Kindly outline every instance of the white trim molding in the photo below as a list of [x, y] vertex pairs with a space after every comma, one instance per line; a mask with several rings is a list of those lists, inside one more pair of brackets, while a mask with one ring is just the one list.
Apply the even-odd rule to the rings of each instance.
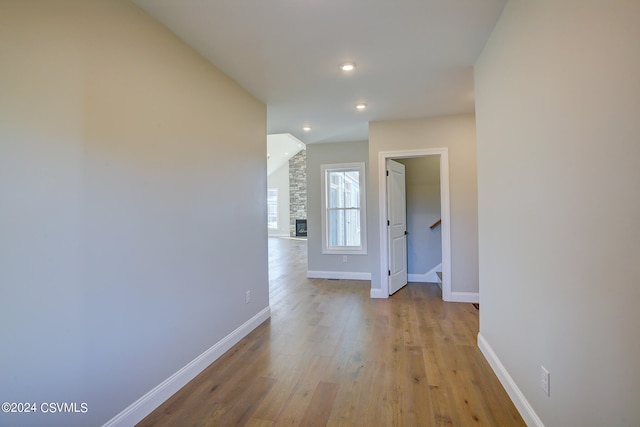
[[475, 292], [451, 292], [449, 302], [475, 303], [479, 303], [479, 293]]
[[452, 301], [451, 282], [451, 247], [450, 224], [450, 199], [449, 176], [448, 148], [432, 148], [426, 149], [395, 151], [383, 151], [378, 153], [378, 187], [379, 213], [380, 273], [381, 289], [371, 289], [371, 298], [389, 298], [388, 269], [388, 254], [387, 217], [386, 170], [387, 159], [394, 159], [433, 156], [439, 156], [440, 162], [441, 215], [442, 239], [442, 272], [443, 276], [442, 293], [444, 301]]
[[442, 269], [442, 265], [441, 263], [436, 266], [427, 272], [422, 274], [408, 274], [408, 282], [431, 283], [439, 283], [441, 282], [436, 273]]
[[266, 307], [253, 317], [189, 363], [133, 403], [106, 423], [102, 427], [126, 427], [135, 425], [164, 402], [242, 339], [271, 316], [270, 307]]
[[329, 271], [307, 271], [307, 278], [331, 279], [354, 280], [371, 280], [371, 273], [365, 272], [351, 272]]
[[480, 332], [478, 335], [478, 346], [485, 358], [488, 362], [511, 399], [525, 422], [527, 426], [538, 427], [544, 427], [544, 425], [519, 388], [485, 338]]
[[389, 298], [388, 292], [385, 294], [383, 290], [379, 288], [372, 288], [370, 292], [370, 298], [375, 299], [373, 298], [379, 299]]
[[[321, 184], [321, 218], [322, 254], [367, 254], [366, 201], [366, 167], [365, 162], [356, 162], [354, 163], [328, 164], [321, 164], [322, 179]], [[329, 237], [330, 232], [328, 228], [331, 222], [328, 218], [328, 210], [341, 210], [345, 212], [358, 209], [360, 221], [360, 244], [356, 246], [330, 246]], [[358, 192], [359, 205], [356, 207], [334, 207], [328, 206], [330, 197], [328, 191], [329, 187], [327, 182], [330, 178], [330, 174], [336, 172], [358, 172], [359, 179], [358, 184], [359, 189]]]

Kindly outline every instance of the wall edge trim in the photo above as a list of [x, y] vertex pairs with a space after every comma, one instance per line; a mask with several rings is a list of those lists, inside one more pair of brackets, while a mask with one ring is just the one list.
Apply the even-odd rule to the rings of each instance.
[[452, 292], [449, 294], [449, 298], [445, 299], [443, 298], [445, 301], [450, 302], [474, 303], [479, 303], [479, 292]]
[[408, 274], [408, 282], [416, 282], [437, 283], [441, 283], [436, 273], [437, 271], [441, 271], [442, 267], [442, 263], [439, 264], [425, 273], [419, 274]]
[[540, 419], [502, 363], [488, 342], [481, 333], [478, 333], [478, 346], [481, 352], [489, 364], [525, 422], [528, 426], [545, 427]]
[[307, 278], [333, 279], [352, 280], [371, 280], [371, 273], [367, 272], [351, 272], [329, 271], [307, 271]]
[[130, 405], [102, 426], [105, 427], [122, 427], [135, 425], [156, 409], [169, 398], [247, 335], [271, 316], [270, 306], [268, 306], [204, 352]]
[[370, 291], [370, 298], [374, 299], [388, 299], [389, 295], [384, 293], [382, 289], [378, 288], [372, 288]]

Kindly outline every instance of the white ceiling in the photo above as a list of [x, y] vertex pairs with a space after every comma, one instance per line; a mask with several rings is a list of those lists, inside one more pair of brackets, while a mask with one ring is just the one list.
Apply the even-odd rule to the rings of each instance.
[[267, 136], [267, 176], [270, 175], [281, 167], [286, 163], [288, 163], [289, 159], [305, 148], [305, 144], [290, 134], [286, 133], [287, 134], [271, 134]]
[[[306, 143], [367, 140], [368, 121], [422, 117], [473, 112], [474, 102], [472, 65], [479, 55], [507, 0], [133, 0], [139, 5], [264, 103], [268, 108], [267, 133], [291, 133]], [[339, 63], [350, 61], [357, 63], [356, 70], [348, 75], [338, 69]], [[354, 105], [362, 101], [369, 106], [364, 112], [357, 112]], [[313, 127], [307, 134], [302, 131], [304, 124]]]

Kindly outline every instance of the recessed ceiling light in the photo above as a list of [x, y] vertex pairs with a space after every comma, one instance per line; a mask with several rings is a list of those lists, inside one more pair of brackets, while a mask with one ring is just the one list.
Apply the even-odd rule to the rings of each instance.
[[360, 103], [356, 104], [356, 109], [360, 111], [362, 111], [366, 109], [367, 105], [363, 103]]
[[339, 68], [343, 71], [351, 71], [355, 69], [355, 63], [348, 62], [346, 63], [340, 64], [340, 66]]
[[305, 126], [302, 128], [304, 132], [309, 132], [311, 129], [311, 127], [309, 126]]

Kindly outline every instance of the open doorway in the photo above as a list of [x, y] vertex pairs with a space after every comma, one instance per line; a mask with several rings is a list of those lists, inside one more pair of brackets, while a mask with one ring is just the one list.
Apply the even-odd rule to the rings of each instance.
[[409, 158], [394, 159], [405, 166], [406, 201], [407, 259], [408, 282], [431, 283], [437, 283], [441, 284], [439, 275], [442, 271], [442, 255], [440, 177], [440, 156], [425, 156]]
[[306, 237], [306, 145], [291, 134], [272, 134], [267, 136], [267, 213], [268, 235], [272, 237]]
[[[392, 253], [394, 248], [390, 241], [389, 230], [389, 211], [391, 202], [387, 175], [389, 160], [416, 159], [426, 157], [434, 157], [438, 159], [437, 163], [439, 167], [440, 223], [435, 226], [440, 228], [441, 242], [440, 252], [441, 256], [442, 292], [443, 300], [447, 301], [451, 300], [451, 263], [449, 185], [449, 171], [448, 152], [447, 148], [414, 150], [407, 151], [379, 152], [379, 186], [380, 192], [379, 197], [380, 221], [379, 225], [380, 235], [380, 260], [382, 283], [382, 292], [386, 295], [390, 295], [391, 291], [397, 288], [397, 284], [391, 284], [392, 277], [391, 272], [392, 257], [398, 255]], [[429, 225], [433, 225], [438, 221], [435, 221]]]

